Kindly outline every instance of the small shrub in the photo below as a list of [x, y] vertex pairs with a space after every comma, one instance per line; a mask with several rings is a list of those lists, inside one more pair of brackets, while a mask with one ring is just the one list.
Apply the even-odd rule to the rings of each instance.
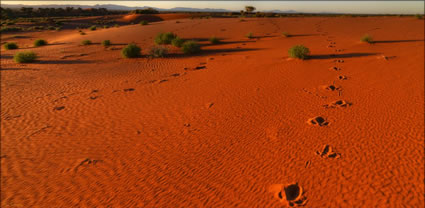
[[33, 62], [37, 59], [37, 55], [34, 52], [30, 51], [25, 51], [27, 52], [19, 52], [14, 55], [14, 61], [17, 63], [29, 63]]
[[415, 17], [417, 19], [424, 19], [424, 16], [419, 14], [416, 14]]
[[174, 38], [172, 41], [172, 45], [176, 47], [181, 48], [182, 46], [185, 41], [185, 40], [178, 37]]
[[60, 26], [55, 28], [56, 31], [59, 31], [63, 28]]
[[213, 37], [209, 38], [210, 43], [215, 44], [221, 43], [220, 42], [220, 40], [216, 37]]
[[182, 46], [182, 50], [184, 54], [193, 54], [197, 53], [201, 51], [201, 47], [200, 47], [199, 43], [198, 43], [195, 41], [186, 41]]
[[55, 30], [55, 27], [53, 26], [48, 26], [47, 29], [50, 30]]
[[361, 39], [362, 42], [366, 42], [371, 44], [372, 42], [373, 44], [373, 39], [370, 35], [366, 34], [367, 35], [364, 35]]
[[14, 32], [21, 31], [24, 29], [20, 27], [1, 27], [0, 32]]
[[86, 35], [86, 33], [82, 31], [80, 31], [80, 35]]
[[140, 57], [141, 55], [141, 48], [136, 45], [132, 43], [130, 44], [129, 44], [124, 48], [122, 49], [121, 53], [123, 57], [128, 58], [133, 58]]
[[138, 23], [141, 25], [148, 25], [148, 21], [144, 20], [143, 20]]
[[104, 25], [103, 27], [104, 29], [108, 29], [110, 27], [108, 25]]
[[18, 49], [18, 45], [16, 43], [12, 42], [7, 42], [9, 43], [5, 43], [3, 46], [5, 50], [9, 50]]
[[90, 45], [92, 42], [89, 40], [83, 40], [81, 43], [81, 45]]
[[163, 57], [167, 55], [168, 53], [168, 49], [164, 47], [155, 47], [155, 46], [151, 48], [149, 52], [149, 56], [156, 58], [161, 57]]
[[287, 32], [283, 32], [282, 35], [284, 37], [292, 37], [290, 36], [292, 35]]
[[105, 47], [107, 47], [111, 45], [111, 44], [110, 40], [104, 40], [103, 42], [102, 40], [102, 45]]
[[172, 40], [176, 38], [177, 36], [177, 35], [171, 32], [166, 32], [168, 33], [161, 33], [157, 35], [155, 39], [155, 43], [159, 45], [164, 45], [171, 44]]
[[310, 52], [308, 48], [302, 45], [297, 45], [291, 48], [290, 48], [288, 52], [290, 57], [295, 58], [301, 59], [305, 59], [309, 56], [308, 55]]
[[117, 24], [115, 24], [114, 27], [117, 27], [115, 28], [121, 27]]
[[42, 39], [38, 39], [34, 41], [34, 46], [37, 47], [47, 45], [47, 41]]
[[250, 39], [254, 38], [253, 33], [249, 32], [251, 33], [246, 34], [246, 37]]
[[90, 27], [89, 30], [94, 31], [98, 28], [94, 25]]

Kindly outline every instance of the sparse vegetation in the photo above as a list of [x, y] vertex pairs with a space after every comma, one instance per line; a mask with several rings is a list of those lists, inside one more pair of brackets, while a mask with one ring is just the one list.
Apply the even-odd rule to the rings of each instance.
[[292, 37], [290, 36], [292, 35], [287, 32], [283, 32], [282, 35], [284, 37]]
[[245, 10], [247, 13], [252, 12], [256, 10], [256, 8], [252, 6], [245, 6]]
[[115, 28], [121, 27], [117, 24], [115, 24], [114, 27], [117, 27]]
[[144, 20], [143, 20], [138, 23], [141, 25], [148, 25], [148, 21]]
[[417, 19], [424, 19], [424, 16], [419, 14], [416, 14], [415, 17]]
[[310, 52], [308, 48], [302, 45], [297, 45], [290, 48], [288, 52], [290, 57], [295, 58], [301, 59], [305, 59], [309, 56], [308, 55]]
[[108, 29], [110, 27], [108, 25], [104, 25], [103, 27], [104, 29]]
[[141, 48], [136, 45], [132, 43], [130, 44], [129, 44], [124, 48], [122, 49], [121, 53], [124, 58], [133, 58], [140, 57], [141, 55]]
[[31, 51], [27, 51], [25, 52], [19, 52], [15, 54], [13, 58], [16, 63], [29, 63], [33, 62], [37, 59], [37, 55], [33, 52]]
[[155, 46], [151, 48], [149, 52], [149, 56], [152, 57], [156, 58], [161, 57], [165, 57], [168, 53], [168, 49], [164, 47], [159, 47]]
[[110, 40], [104, 40], [103, 42], [102, 40], [102, 45], [105, 47], [109, 47], [111, 44]]
[[94, 31], [98, 28], [94, 25], [90, 27], [89, 30]]
[[367, 35], [364, 35], [361, 39], [362, 42], [365, 42], [370, 44], [373, 43], [373, 39], [370, 35], [366, 34]]
[[55, 27], [56, 32], [57, 31], [60, 31], [62, 28], [60, 25], [59, 27]]
[[177, 35], [171, 32], [166, 32], [168, 33], [161, 33], [157, 35], [155, 39], [155, 43], [159, 45], [164, 45], [171, 44], [173, 39], [174, 39], [178, 36]]
[[81, 45], [90, 45], [92, 42], [89, 40], [83, 40], [81, 43]]
[[185, 40], [178, 37], [174, 38], [172, 41], [172, 45], [176, 47], [181, 48], [185, 41]]
[[55, 30], [55, 27], [53, 26], [48, 26], [47, 29], [50, 30]]
[[218, 38], [213, 36], [214, 37], [209, 38], [210, 43], [212, 44], [216, 44], [220, 43], [220, 40]]
[[0, 31], [1, 33], [6, 32], [14, 32], [21, 31], [24, 29], [20, 27], [1, 27]]
[[16, 43], [12, 42], [8, 42], [3, 45], [3, 46], [5, 50], [9, 50], [18, 49], [18, 45]]
[[78, 32], [81, 34], [79, 35], [86, 35], [86, 33], [82, 31]]
[[201, 48], [198, 42], [194, 41], [186, 41], [182, 46], [182, 50], [184, 54], [193, 54], [197, 53], [201, 51]]
[[247, 34], [246, 33], [246, 37], [250, 39], [254, 38], [253, 33], [251, 32]]
[[38, 39], [34, 41], [34, 46], [37, 47], [47, 45], [47, 41], [42, 39]]

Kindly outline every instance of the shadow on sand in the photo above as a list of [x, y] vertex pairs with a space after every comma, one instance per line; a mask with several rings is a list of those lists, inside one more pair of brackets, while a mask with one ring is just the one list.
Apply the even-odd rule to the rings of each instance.
[[211, 55], [222, 54], [232, 53], [250, 51], [254, 51], [259, 50], [261, 49], [243, 48], [235, 48], [231, 49], [215, 49], [203, 50], [199, 53], [195, 54], [170, 54], [166, 57], [175, 58], [183, 58], [197, 56]]
[[373, 41], [373, 44], [386, 43], [396, 43], [411, 42], [416, 42], [425, 41], [423, 40], [384, 40], [382, 41]]

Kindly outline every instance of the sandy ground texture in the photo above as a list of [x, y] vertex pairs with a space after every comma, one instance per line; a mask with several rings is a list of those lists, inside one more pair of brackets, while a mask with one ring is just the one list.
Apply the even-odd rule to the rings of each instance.
[[[224, 19], [168, 20], [144, 26], [133, 25], [87, 32], [84, 36], [73, 30], [26, 33], [19, 36], [3, 35], [2, 41], [17, 41], [22, 49], [1, 52], [1, 207], [282, 207], [291, 206], [320, 207], [424, 207], [424, 21], [411, 18], [385, 17], [354, 18], [350, 17], [302, 17], [296, 18]], [[184, 56], [177, 49], [170, 47], [172, 55], [167, 58], [150, 59], [146, 58], [123, 59], [119, 51], [131, 41], [142, 47], [142, 53], [147, 53], [157, 32], [176, 32], [180, 37], [199, 40], [205, 51], [198, 55]], [[39, 54], [40, 62], [28, 64], [14, 64], [12, 57], [15, 51], [31, 50]], [[311, 59], [303, 61], [288, 58], [288, 48], [301, 43], [311, 49]], [[51, 44], [34, 49], [31, 44], [37, 38], [45, 38]], [[375, 44], [360, 43], [360, 37], [367, 33], [375, 37]], [[221, 44], [212, 45], [206, 40], [213, 35], [223, 39]], [[113, 45], [106, 49], [98, 43], [110, 39]], [[84, 38], [95, 43], [86, 47], [79, 45]], [[286, 31], [294, 36], [286, 38], [280, 34]], [[251, 39], [244, 37], [250, 31], [255, 37]]]

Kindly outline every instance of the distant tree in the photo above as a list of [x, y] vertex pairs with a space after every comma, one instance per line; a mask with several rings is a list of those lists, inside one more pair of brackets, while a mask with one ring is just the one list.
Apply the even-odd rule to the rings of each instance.
[[255, 11], [257, 9], [255, 7], [251, 6], [245, 6], [246, 13], [247, 11], [248, 13], [251, 12]]
[[19, 10], [26, 16], [29, 17], [31, 16], [33, 12], [33, 8], [29, 7], [23, 7]]

